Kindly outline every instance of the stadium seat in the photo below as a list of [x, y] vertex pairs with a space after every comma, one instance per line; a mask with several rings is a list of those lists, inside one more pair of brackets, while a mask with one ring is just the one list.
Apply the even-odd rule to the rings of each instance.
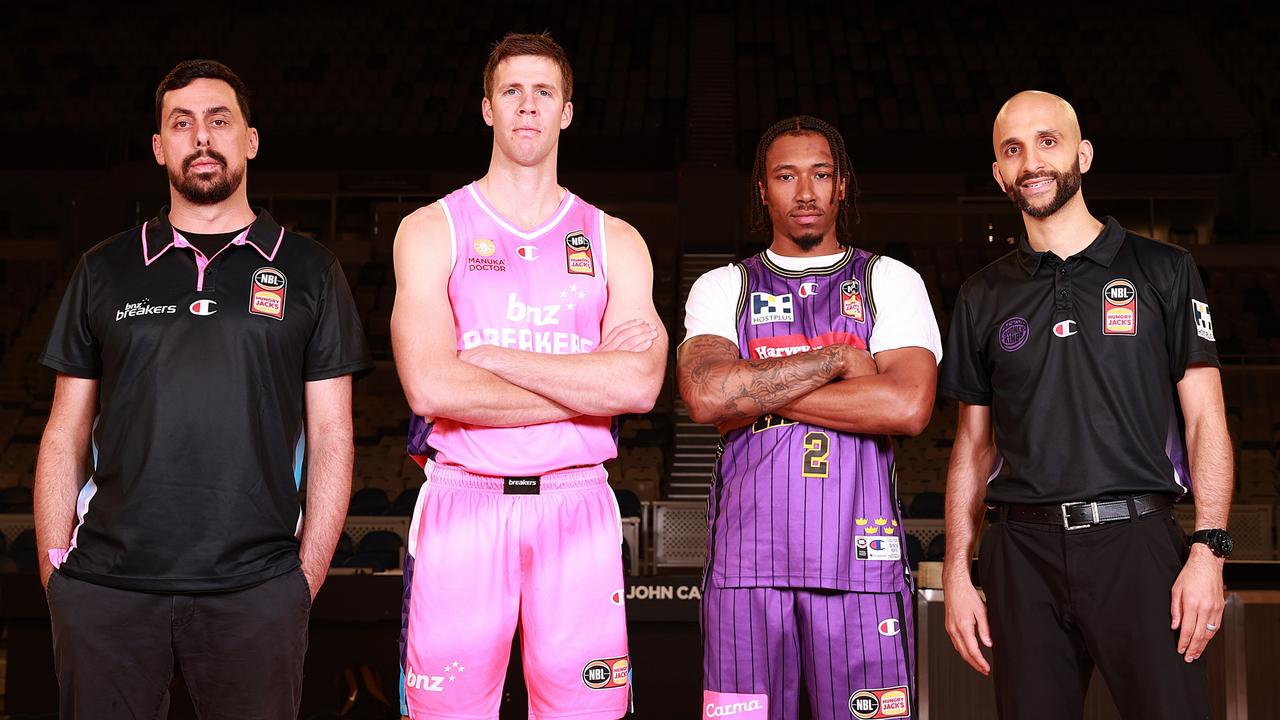
[[24, 573], [36, 573], [38, 568], [37, 559], [37, 543], [34, 529], [27, 529], [18, 534], [11, 543], [8, 555], [16, 564], [17, 572]]
[[377, 572], [381, 572], [400, 567], [400, 549], [404, 542], [397, 534], [384, 530], [378, 530], [367, 533], [358, 543], [354, 554], [350, 558], [344, 566], [350, 568], [370, 568]]
[[923, 492], [916, 495], [910, 503], [909, 516], [915, 519], [940, 519], [944, 517], [944, 496], [937, 492]]
[[379, 488], [365, 488], [355, 492], [352, 496], [348, 510], [348, 516], [373, 516], [386, 514], [391, 505], [386, 492]]
[[336, 545], [333, 557], [329, 567], [345, 567], [347, 563], [355, 553], [355, 547], [351, 537], [347, 532], [343, 532], [340, 536]]
[[945, 545], [946, 541], [945, 534], [938, 534], [930, 541], [924, 560], [932, 562], [942, 562], [945, 558]]
[[390, 516], [405, 517], [411, 517], [415, 508], [421, 486], [408, 488], [400, 492], [385, 514]]
[[908, 562], [912, 570], [917, 570], [920, 562], [925, 559], [925, 551], [920, 541], [915, 535], [907, 534], [905, 539]]
[[25, 487], [7, 487], [0, 490], [0, 513], [21, 514], [32, 512], [32, 489]]
[[630, 490], [624, 489], [615, 489], [614, 492], [619, 506], [620, 516], [624, 518], [629, 517], [641, 518], [643, 511], [643, 506], [638, 496]]

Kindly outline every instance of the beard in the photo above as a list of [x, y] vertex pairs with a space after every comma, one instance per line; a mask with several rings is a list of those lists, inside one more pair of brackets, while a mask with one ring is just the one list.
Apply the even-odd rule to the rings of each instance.
[[[193, 153], [183, 160], [180, 168], [168, 167], [171, 186], [185, 199], [195, 205], [211, 205], [219, 203], [230, 197], [241, 185], [245, 172], [245, 166], [230, 168], [225, 157], [213, 150], [201, 150]], [[221, 164], [221, 169], [212, 173], [194, 173], [190, 171], [191, 164], [202, 158], [210, 158]]]
[[805, 233], [807, 234], [794, 235], [789, 238], [801, 251], [808, 252], [820, 244], [823, 240], [823, 235], [815, 233]]
[[[1080, 191], [1082, 179], [1078, 158], [1066, 174], [1055, 171], [1048, 171], [1020, 176], [1016, 182], [1009, 185], [1006, 193], [1010, 200], [1024, 213], [1034, 218], [1040, 219], [1050, 216], [1062, 207]], [[1019, 190], [1020, 185], [1027, 181], [1039, 177], [1053, 177], [1056, 189], [1053, 198], [1044, 207], [1034, 207]]]

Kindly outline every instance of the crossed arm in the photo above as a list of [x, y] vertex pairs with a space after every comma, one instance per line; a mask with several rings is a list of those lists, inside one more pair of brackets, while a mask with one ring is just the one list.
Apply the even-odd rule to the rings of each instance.
[[700, 334], [685, 341], [678, 350], [677, 367], [680, 392], [694, 421], [715, 424], [723, 432], [746, 425], [769, 413], [838, 430], [857, 433], [918, 435], [928, 423], [934, 398], [937, 368], [932, 352], [916, 346], [879, 352], [874, 358], [867, 352], [841, 343], [782, 358], [744, 361], [735, 345], [724, 337]]
[[661, 386], [667, 346], [666, 335], [652, 302], [652, 267], [643, 240], [633, 228], [616, 218], [605, 218], [609, 247], [608, 302], [602, 324], [602, 343], [591, 353], [564, 355], [544, 354], [486, 345], [457, 353], [455, 328], [448, 296], [451, 235], [442, 208], [433, 204], [410, 215], [401, 225], [394, 245], [397, 293], [392, 315], [392, 338], [397, 367], [410, 407], [416, 414], [491, 427], [509, 427], [557, 421], [581, 415], [606, 416], [650, 410]]

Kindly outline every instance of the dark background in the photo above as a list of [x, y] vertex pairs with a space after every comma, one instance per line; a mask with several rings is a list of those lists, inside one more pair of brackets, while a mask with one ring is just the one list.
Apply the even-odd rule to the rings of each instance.
[[[343, 261], [380, 367], [356, 389], [358, 515], [375, 515], [411, 499], [422, 478], [402, 452], [407, 414], [390, 355], [388, 319], [394, 292], [389, 250], [400, 217], [486, 172], [492, 136], [480, 117], [481, 71], [490, 45], [508, 31], [550, 31], [568, 52], [575, 68], [574, 124], [560, 136], [561, 183], [642, 231], [655, 261], [655, 301], [675, 341], [681, 340], [683, 294], [701, 271], [762, 247], [764, 239], [750, 232], [745, 194], [757, 137], [772, 122], [797, 112], [818, 115], [841, 129], [862, 189], [854, 243], [906, 260], [923, 275], [944, 334], [963, 278], [1010, 249], [1022, 220], [991, 180], [991, 122], [1004, 99], [1025, 88], [1055, 92], [1072, 102], [1097, 155], [1083, 191], [1095, 215], [1111, 214], [1132, 230], [1189, 248], [1200, 264], [1210, 295], [1239, 470], [1237, 504], [1275, 509], [1280, 429], [1280, 28], [1274, 11], [1246, 3], [964, 4], [810, 1], [552, 2], [383, 3], [55, 4], [7, 8], [0, 30], [0, 513], [29, 514], [31, 480], [54, 377], [37, 360], [70, 270], [85, 248], [151, 217], [168, 201], [166, 178], [151, 156], [155, 85], [180, 60], [204, 56], [228, 63], [249, 85], [262, 150], [248, 172], [250, 198], [287, 226], [325, 242]], [[645, 501], [705, 498], [707, 434], [689, 423], [669, 381], [652, 414], [624, 420], [621, 458], [609, 466], [612, 483]], [[926, 433], [898, 443], [899, 490], [915, 518], [937, 514], [956, 409], [940, 401]], [[388, 637], [394, 618], [383, 618], [375, 633], [323, 645], [325, 667], [342, 665], [342, 648], [365, 648]], [[0, 571], [28, 569], [30, 549], [10, 536], [0, 550]], [[1274, 555], [1273, 521], [1257, 539]], [[647, 653], [666, 635], [635, 639]], [[680, 657], [697, 649], [687, 637]]]

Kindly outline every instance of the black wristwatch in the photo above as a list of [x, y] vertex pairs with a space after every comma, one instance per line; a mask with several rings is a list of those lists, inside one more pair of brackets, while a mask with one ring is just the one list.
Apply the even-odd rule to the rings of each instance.
[[1214, 555], [1221, 558], [1226, 558], [1231, 555], [1234, 544], [1230, 533], [1223, 529], [1206, 529], [1194, 532], [1191, 536], [1190, 543], [1205, 543]]

